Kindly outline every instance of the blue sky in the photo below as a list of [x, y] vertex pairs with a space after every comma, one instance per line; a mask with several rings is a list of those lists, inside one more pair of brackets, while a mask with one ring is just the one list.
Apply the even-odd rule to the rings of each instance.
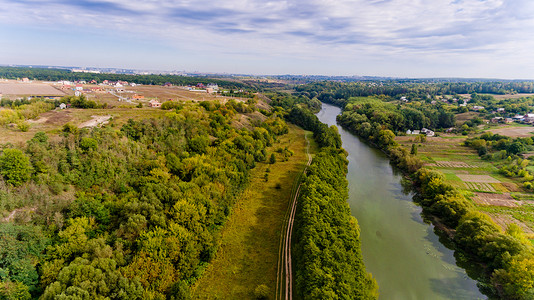
[[272, 1], [248, 0], [178, 0], [174, 1], [156, 0], [0, 0], [0, 64], [61, 65], [69, 66], [133, 68], [137, 69], [264, 74], [300, 74], [357, 75], [412, 77], [470, 77], [534, 79], [534, 0], [276, 0]]

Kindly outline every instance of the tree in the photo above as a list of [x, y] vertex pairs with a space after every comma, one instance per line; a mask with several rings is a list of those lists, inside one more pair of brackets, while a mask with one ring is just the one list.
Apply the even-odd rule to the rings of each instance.
[[0, 173], [8, 183], [16, 186], [21, 184], [29, 180], [31, 172], [31, 167], [29, 158], [20, 150], [16, 149], [5, 149], [3, 154], [0, 158]]
[[412, 146], [410, 154], [414, 155], [418, 155], [417, 154], [418, 149], [416, 144], [412, 144]]
[[274, 154], [275, 153], [272, 153], [269, 160], [269, 163], [272, 164], [276, 163], [276, 158]]

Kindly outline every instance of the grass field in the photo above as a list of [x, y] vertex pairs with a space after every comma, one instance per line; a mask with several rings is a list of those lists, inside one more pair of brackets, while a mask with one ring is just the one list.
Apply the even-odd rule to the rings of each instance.
[[[307, 160], [305, 148], [306, 144], [303, 130], [291, 125], [289, 133], [280, 138], [280, 143], [271, 148], [286, 147], [295, 153], [286, 161], [281, 161], [277, 155], [277, 161], [274, 165], [260, 163], [252, 171], [251, 182], [234, 208], [221, 233], [222, 242], [216, 257], [210, 264], [203, 275], [192, 288], [193, 299], [253, 299], [256, 286], [264, 284], [269, 288], [273, 299], [275, 293], [280, 232], [290, 198], [292, 184], [297, 175], [304, 167]], [[313, 152], [316, 148], [313, 144], [309, 149]], [[268, 181], [264, 180], [267, 173]]]

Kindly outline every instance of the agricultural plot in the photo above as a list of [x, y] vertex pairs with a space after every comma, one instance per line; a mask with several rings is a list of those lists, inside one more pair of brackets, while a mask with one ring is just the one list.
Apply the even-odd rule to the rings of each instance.
[[450, 168], [477, 168], [477, 166], [460, 161], [436, 161], [435, 164], [437, 167]]
[[0, 94], [6, 95], [19, 96], [65, 96], [64, 92], [59, 90], [48, 84], [38, 83], [19, 83], [11, 81], [7, 83], [0, 83]]
[[508, 193], [502, 194], [498, 194], [486, 193], [474, 192], [475, 196], [473, 200], [478, 204], [483, 205], [495, 206], [512, 207], [520, 207], [524, 202], [518, 201], [513, 198]]
[[508, 224], [512, 224], [513, 223], [517, 225], [522, 229], [524, 233], [531, 235], [534, 234], [534, 230], [524, 223], [508, 215], [497, 213], [487, 213], [497, 225], [498, 225], [504, 230], [506, 230]]
[[482, 175], [462, 174], [457, 174], [457, 175], [462, 181], [466, 182], [485, 183], [500, 183], [500, 181], [488, 175]]
[[489, 183], [468, 182], [467, 182], [464, 182], [464, 186], [465, 185], [467, 189], [475, 191], [492, 192], [497, 192], [497, 191], [493, 185]]

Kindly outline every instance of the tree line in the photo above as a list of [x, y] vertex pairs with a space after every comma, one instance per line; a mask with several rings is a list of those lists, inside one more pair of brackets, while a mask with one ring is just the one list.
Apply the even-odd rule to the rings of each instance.
[[105, 80], [116, 82], [117, 81], [124, 81], [148, 85], [162, 85], [168, 83], [176, 85], [196, 85], [199, 83], [213, 83], [225, 88], [232, 89], [245, 89], [250, 86], [243, 83], [235, 81], [217, 79], [203, 76], [192, 77], [188, 76], [155, 74], [147, 75], [119, 74], [109, 73], [92, 73], [74, 72], [65, 69], [10, 67], [0, 67], [0, 78], [14, 79], [23, 78], [28, 78], [32, 80], [53, 81], [65, 80], [72, 81], [84, 81], [89, 82], [94, 80], [98, 83], [102, 83]]

